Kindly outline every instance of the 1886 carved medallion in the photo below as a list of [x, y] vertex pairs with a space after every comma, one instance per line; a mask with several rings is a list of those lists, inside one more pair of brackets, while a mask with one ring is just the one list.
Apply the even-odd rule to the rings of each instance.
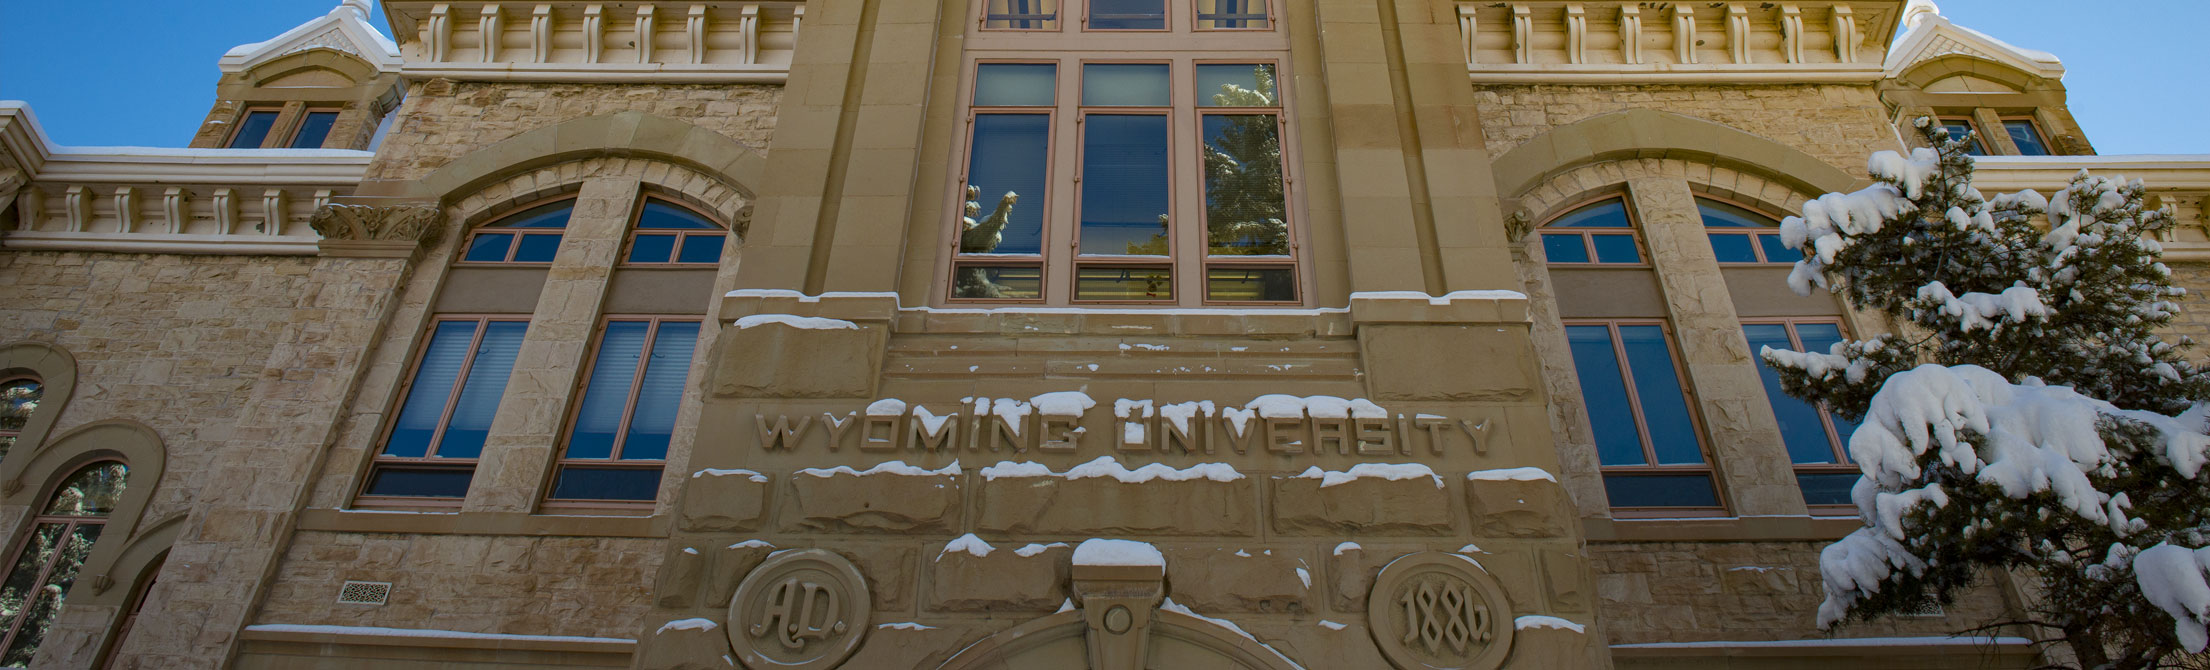
[[752, 571], [740, 585], [729, 606], [727, 633], [733, 650], [749, 669], [822, 670], [836, 667], [858, 647], [868, 627], [871, 600], [863, 575], [841, 556], [827, 550], [809, 549], [778, 552]]
[[1376, 579], [1368, 601], [1369, 627], [1384, 655], [1397, 667], [1407, 669], [1491, 670], [1500, 667], [1510, 652], [1515, 624], [1510, 605], [1494, 578], [1476, 563], [1463, 555], [1440, 552], [1423, 552], [1404, 556], [1386, 566]]

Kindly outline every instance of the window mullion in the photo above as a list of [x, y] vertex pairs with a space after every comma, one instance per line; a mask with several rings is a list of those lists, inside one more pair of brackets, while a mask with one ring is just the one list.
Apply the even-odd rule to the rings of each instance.
[[647, 320], [646, 336], [639, 351], [638, 358], [629, 387], [629, 393], [625, 403], [624, 409], [616, 429], [613, 446], [608, 456], [609, 462], [620, 462], [626, 442], [626, 437], [637, 405], [642, 395], [642, 386], [646, 371], [650, 364], [654, 345], [660, 330], [660, 321], [656, 319]]
[[[486, 318], [477, 318], [475, 322], [475, 326], [469, 347], [456, 374], [453, 387], [450, 391], [431, 441], [425, 449], [424, 459], [437, 458], [453, 414], [457, 409], [457, 401], [466, 388], [469, 376], [491, 321]], [[431, 339], [434, 343], [434, 325], [443, 321], [433, 321], [433, 335]]]
[[1606, 326], [1611, 337], [1611, 341], [1632, 417], [1636, 424], [1638, 434], [1641, 438], [1645, 459], [1645, 466], [1654, 467], [1661, 465], [1654, 451], [1654, 438], [1648, 426], [1628, 356], [1623, 345], [1623, 336], [1618, 322], [1606, 322]]

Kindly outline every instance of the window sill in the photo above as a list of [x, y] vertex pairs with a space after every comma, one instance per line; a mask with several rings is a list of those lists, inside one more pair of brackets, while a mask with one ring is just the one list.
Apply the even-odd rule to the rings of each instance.
[[1857, 516], [1757, 516], [1747, 517], [1613, 519], [1588, 517], [1582, 520], [1585, 539], [1590, 542], [1739, 542], [1750, 541], [1789, 542], [1838, 540], [1864, 525]]
[[497, 512], [461, 512], [450, 508], [416, 511], [374, 510], [346, 510], [315, 508], [304, 510], [299, 516], [299, 528], [303, 530], [368, 533], [504, 535], [509, 536], [565, 536], [665, 538], [669, 531], [669, 517], [660, 515], [616, 516], [594, 516]]

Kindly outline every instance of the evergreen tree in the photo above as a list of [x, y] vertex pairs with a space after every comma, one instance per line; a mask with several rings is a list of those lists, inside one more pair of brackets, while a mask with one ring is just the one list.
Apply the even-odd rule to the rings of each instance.
[[1797, 293], [1828, 287], [1859, 310], [1884, 314], [1900, 333], [1840, 343], [1827, 353], [1763, 350], [1789, 392], [1864, 423], [1850, 440], [1850, 456], [1865, 472], [1852, 496], [1868, 526], [1824, 549], [1821, 564], [1827, 598], [1818, 615], [1821, 627], [1876, 618], [1951, 599], [1989, 570], [2004, 570], [2039, 587], [2024, 621], [2058, 631], [2085, 668], [2203, 667], [2210, 610], [2210, 531], [2210, 441], [2198, 403], [2210, 398], [2210, 377], [2182, 358], [2182, 346], [2157, 335], [2179, 309], [2155, 236], [2172, 225], [2172, 212], [2146, 208], [2141, 183], [2080, 174], [2050, 200], [2030, 191], [1987, 199], [1973, 187], [1968, 143], [1922, 117], [1915, 125], [1935, 148], [1873, 154], [1867, 169], [1879, 183], [1855, 193], [1823, 195], [1783, 224], [1783, 241], [1805, 253], [1788, 280]]

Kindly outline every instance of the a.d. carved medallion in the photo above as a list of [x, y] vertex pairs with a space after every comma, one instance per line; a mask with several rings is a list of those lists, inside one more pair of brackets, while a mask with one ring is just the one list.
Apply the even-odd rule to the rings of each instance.
[[1383, 654], [1397, 667], [1407, 669], [1494, 670], [1509, 656], [1515, 624], [1510, 605], [1494, 578], [1469, 557], [1440, 551], [1404, 555], [1382, 569], [1368, 599], [1369, 628]]
[[809, 549], [778, 552], [752, 571], [740, 585], [729, 605], [727, 634], [732, 648], [747, 667], [757, 670], [820, 670], [836, 667], [858, 647], [868, 627], [871, 600], [863, 575], [843, 557], [827, 550]]

